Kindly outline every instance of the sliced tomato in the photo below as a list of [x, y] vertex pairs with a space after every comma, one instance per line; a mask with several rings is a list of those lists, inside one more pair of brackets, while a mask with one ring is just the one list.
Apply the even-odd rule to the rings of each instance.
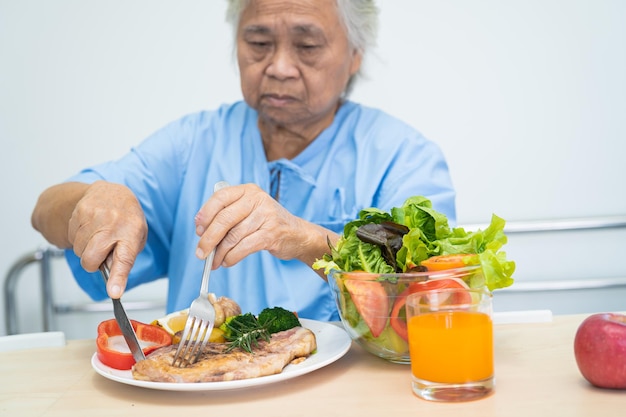
[[[408, 334], [406, 318], [406, 312], [405, 308], [407, 296], [416, 292], [452, 288], [468, 289], [469, 287], [461, 279], [455, 278], [442, 278], [440, 279], [434, 279], [421, 282], [411, 283], [401, 294], [397, 296], [391, 313], [390, 324], [396, 333], [406, 341], [408, 341]], [[467, 293], [460, 296], [455, 302], [461, 303], [471, 301], [471, 295]]]
[[389, 299], [387, 294], [381, 283], [376, 281], [354, 280], [346, 279], [344, 284], [352, 299], [358, 312], [370, 330], [374, 337], [378, 337], [382, 332], [386, 326], [389, 307]]
[[464, 267], [468, 265], [471, 258], [477, 255], [469, 254], [451, 254], [449, 255], [443, 255], [433, 256], [421, 262], [420, 265], [426, 267], [428, 271], [438, 271]]

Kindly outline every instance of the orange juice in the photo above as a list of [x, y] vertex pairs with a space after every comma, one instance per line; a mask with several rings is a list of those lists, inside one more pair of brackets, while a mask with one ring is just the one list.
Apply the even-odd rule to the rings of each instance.
[[408, 331], [412, 374], [417, 378], [432, 382], [457, 384], [487, 379], [493, 375], [493, 328], [490, 316], [484, 313], [463, 311], [443, 311], [423, 314], [411, 317], [408, 323]]

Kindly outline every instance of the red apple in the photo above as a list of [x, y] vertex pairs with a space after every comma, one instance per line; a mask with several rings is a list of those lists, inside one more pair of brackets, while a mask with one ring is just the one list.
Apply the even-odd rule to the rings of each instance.
[[600, 388], [626, 389], [626, 315], [615, 313], [596, 313], [586, 318], [580, 325], [575, 336], [574, 345], [575, 358], [579, 369], [584, 378], [592, 384]]

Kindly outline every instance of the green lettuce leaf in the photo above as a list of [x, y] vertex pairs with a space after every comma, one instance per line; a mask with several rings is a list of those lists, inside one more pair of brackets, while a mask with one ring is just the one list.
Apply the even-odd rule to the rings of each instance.
[[[359, 218], [345, 225], [343, 234], [335, 247], [330, 246], [330, 253], [325, 255], [313, 264], [314, 269], [324, 269], [327, 275], [333, 269], [348, 271], [360, 270], [376, 273], [404, 272], [419, 265], [424, 260], [437, 255], [460, 254], [475, 254], [479, 256], [470, 258], [470, 262], [482, 265], [482, 274], [474, 274], [469, 283], [470, 287], [486, 287], [490, 290], [507, 287], [513, 284], [514, 280], [512, 276], [515, 270], [515, 262], [506, 259], [506, 253], [500, 250], [508, 242], [504, 232], [505, 220], [493, 214], [490, 225], [484, 230], [467, 231], [459, 227], [450, 229], [446, 216], [433, 209], [431, 201], [422, 196], [414, 196], [407, 199], [401, 207], [392, 208], [390, 214], [375, 208], [364, 209], [359, 214]], [[397, 266], [401, 270], [396, 270], [385, 261], [378, 246], [373, 244], [362, 242], [356, 235], [356, 230], [365, 223], [380, 223], [390, 221], [407, 226], [410, 231], [403, 236], [403, 245], [396, 255]]]

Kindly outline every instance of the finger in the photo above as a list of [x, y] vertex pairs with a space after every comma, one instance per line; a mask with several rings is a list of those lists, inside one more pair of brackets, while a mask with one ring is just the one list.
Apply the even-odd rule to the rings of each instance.
[[82, 226], [81, 217], [77, 208], [73, 213], [69, 220], [68, 225], [68, 229], [67, 234], [68, 240], [72, 246], [75, 254], [80, 258], [84, 251], [90, 237], [90, 233], [86, 232], [84, 227]]
[[110, 298], [120, 298], [125, 290], [130, 272], [136, 258], [136, 254], [123, 245], [116, 245], [110, 257], [109, 274], [109, 279], [107, 283], [107, 292]]
[[196, 235], [202, 236], [208, 227], [223, 210], [234, 205], [238, 205], [243, 202], [250, 202], [252, 199], [250, 189], [251, 185], [240, 185], [236, 186], [230, 186], [217, 191], [206, 201], [197, 213], [194, 219], [196, 228]]
[[[98, 270], [100, 266], [104, 263], [115, 244], [115, 242], [105, 237], [103, 233], [98, 233], [93, 235], [88, 239], [84, 248], [79, 254], [81, 266], [88, 272], [93, 272]], [[76, 247], [73, 251], [77, 252]]]
[[79, 228], [79, 222], [77, 218], [74, 213], [73, 213], [68, 222], [67, 235], [68, 240], [73, 247], [76, 252], [76, 235]]
[[[222, 209], [213, 219], [201, 236], [197, 246], [196, 256], [201, 259], [205, 259], [213, 248], [226, 244], [222, 249], [231, 247], [239, 240], [235, 231], [241, 228], [241, 223], [247, 218], [249, 211], [247, 204], [236, 203], [238, 204], [232, 204]], [[220, 264], [214, 261], [215, 266]]]
[[265, 246], [267, 237], [260, 233], [246, 234], [243, 238], [237, 240], [236, 244], [226, 244], [226, 239], [218, 245], [214, 261], [214, 265], [228, 267], [236, 264], [252, 253], [262, 250]]
[[217, 214], [226, 207], [233, 203], [232, 195], [234, 195], [231, 189], [230, 194], [223, 190], [219, 190], [212, 195], [202, 206], [195, 216], [194, 221], [196, 228], [196, 233], [199, 237], [204, 234], [208, 225], [212, 222]]

